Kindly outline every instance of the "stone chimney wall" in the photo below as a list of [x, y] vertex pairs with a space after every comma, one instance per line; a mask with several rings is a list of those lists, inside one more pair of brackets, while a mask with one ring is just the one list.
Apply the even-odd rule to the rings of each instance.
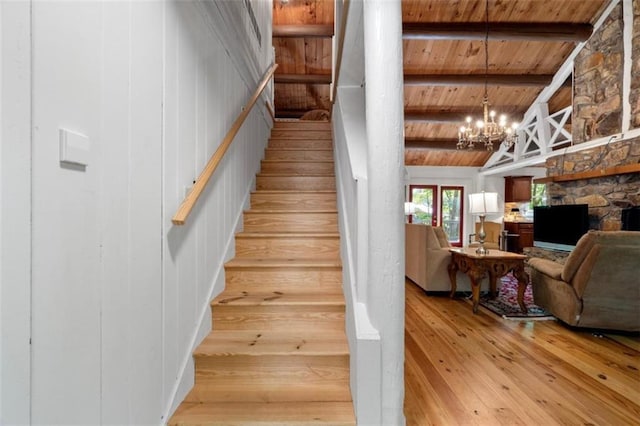
[[[591, 224], [591, 229], [608, 230], [621, 230], [621, 212], [624, 208], [640, 205], [640, 173], [631, 173], [597, 178], [547, 183], [548, 200], [550, 205], [569, 204], [588, 204]], [[547, 176], [557, 176], [594, 170], [603, 170], [617, 166], [640, 163], [640, 137], [623, 141], [616, 142], [590, 149], [550, 158], [546, 160]]]
[[618, 4], [603, 24], [591, 37], [574, 61], [574, 83], [572, 129], [572, 136], [574, 144], [621, 132], [622, 126], [622, 97], [623, 65], [624, 57], [622, 4]]
[[[623, 35], [624, 26], [622, 1], [616, 6], [600, 28], [594, 33], [574, 61], [574, 83], [572, 129], [573, 145], [620, 133], [629, 125], [630, 129], [640, 128], [640, 57], [640, 0], [633, 0], [633, 10], [631, 90], [629, 101], [631, 108], [630, 122], [623, 125], [623, 95], [624, 50]], [[621, 230], [621, 209], [640, 205], [640, 173], [629, 173], [598, 178], [584, 179], [547, 183], [548, 204], [589, 204], [590, 228], [602, 230]], [[548, 177], [591, 171], [602, 171], [618, 166], [640, 163], [640, 137], [619, 141], [611, 141], [606, 145], [548, 158], [546, 164]]]

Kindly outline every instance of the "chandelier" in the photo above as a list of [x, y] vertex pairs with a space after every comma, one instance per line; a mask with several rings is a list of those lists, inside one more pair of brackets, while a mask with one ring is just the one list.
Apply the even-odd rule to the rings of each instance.
[[489, 111], [488, 89], [488, 47], [489, 25], [488, 0], [486, 0], [486, 6], [485, 10], [486, 14], [485, 39], [485, 72], [484, 95], [482, 104], [483, 108], [483, 118], [475, 121], [475, 126], [473, 125], [474, 119], [470, 116], [467, 117], [464, 125], [460, 127], [457, 149], [474, 149], [476, 144], [482, 145], [489, 151], [493, 151], [493, 143], [500, 143], [508, 149], [517, 142], [517, 131], [518, 123], [508, 124], [506, 115], [502, 114], [496, 123], [496, 111]]

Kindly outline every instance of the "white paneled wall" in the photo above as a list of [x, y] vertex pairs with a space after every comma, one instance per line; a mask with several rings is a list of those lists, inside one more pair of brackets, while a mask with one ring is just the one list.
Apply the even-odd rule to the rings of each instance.
[[0, 424], [5, 425], [30, 423], [30, 348], [31, 314], [30, 310], [31, 290], [30, 282], [31, 256], [31, 155], [30, 50], [30, 5], [25, 2], [0, 2]]
[[[233, 253], [233, 238], [272, 125], [262, 101], [258, 102], [184, 227], [174, 227], [170, 220], [185, 194], [254, 90], [237, 67], [244, 61], [258, 63], [262, 73], [272, 59], [270, 2], [252, 2], [262, 33], [262, 44], [252, 58], [237, 57], [212, 29], [212, 10], [195, 1], [131, 1], [110, 2], [33, 2], [31, 10], [32, 42], [32, 258], [31, 413], [34, 424], [161, 424], [191, 383], [191, 350], [210, 325], [208, 301], [223, 288], [223, 264]], [[86, 136], [90, 147], [86, 168], [59, 162], [59, 128], [65, 128]], [[231, 37], [256, 37], [243, 31]]]

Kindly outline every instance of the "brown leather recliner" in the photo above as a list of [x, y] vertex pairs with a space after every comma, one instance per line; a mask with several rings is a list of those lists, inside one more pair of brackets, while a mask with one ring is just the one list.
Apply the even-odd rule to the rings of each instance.
[[572, 326], [630, 331], [640, 331], [640, 231], [589, 231], [578, 242], [575, 248], [563, 264], [540, 258], [533, 258], [528, 261], [531, 271], [531, 278], [535, 303], [552, 313], [555, 317]]

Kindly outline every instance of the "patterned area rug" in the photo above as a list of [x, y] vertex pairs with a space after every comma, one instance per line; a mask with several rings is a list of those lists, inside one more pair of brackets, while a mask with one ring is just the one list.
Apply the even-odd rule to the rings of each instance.
[[506, 319], [523, 320], [555, 320], [553, 316], [542, 308], [533, 303], [532, 288], [530, 284], [527, 287], [524, 298], [524, 302], [528, 310], [527, 314], [522, 313], [517, 302], [517, 293], [518, 283], [516, 278], [510, 273], [500, 279], [502, 283], [497, 298], [492, 300], [486, 295], [481, 296], [480, 304], [491, 311]]

